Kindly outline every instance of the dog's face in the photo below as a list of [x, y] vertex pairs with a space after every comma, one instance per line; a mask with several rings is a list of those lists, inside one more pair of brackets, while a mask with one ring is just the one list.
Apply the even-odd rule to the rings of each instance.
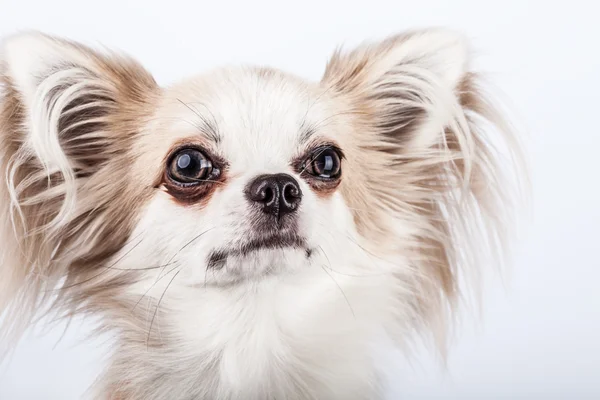
[[[233, 69], [217, 72], [170, 88], [160, 101], [155, 112], [135, 146], [142, 154], [135, 164], [146, 177], [145, 185], [155, 186], [156, 190], [141, 209], [137, 230], [145, 239], [135, 251], [147, 255], [149, 263], [170, 262], [186, 265], [180, 279], [196, 285], [223, 285], [306, 267], [314, 259], [324, 262], [314, 254], [337, 242], [346, 242], [353, 229], [352, 214], [338, 189], [345, 178], [344, 127], [336, 118], [336, 103], [320, 88], [271, 70]], [[342, 257], [345, 245], [340, 245], [342, 254], [329, 254], [334, 258]]]
[[[375, 376], [364, 370], [379, 364], [372, 356], [372, 343], [383, 336], [398, 344], [406, 333], [425, 324], [440, 336], [445, 311], [456, 296], [459, 268], [479, 265], [478, 255], [499, 247], [504, 211], [510, 211], [505, 188], [501, 186], [493, 145], [507, 138], [502, 121], [482, 97], [469, 70], [465, 42], [451, 32], [435, 31], [412, 32], [332, 57], [321, 82], [308, 82], [281, 72], [263, 68], [232, 68], [219, 70], [161, 89], [141, 66], [125, 56], [98, 53], [83, 46], [37, 34], [20, 35], [4, 42], [0, 131], [2, 143], [1, 233], [4, 244], [0, 269], [0, 310], [7, 312], [5, 334], [19, 333], [45, 300], [55, 299], [54, 308], [65, 313], [90, 312], [102, 317], [103, 328], [119, 332], [119, 345], [103, 388], [124, 398], [289, 398], [291, 392], [307, 398], [374, 398]], [[490, 140], [483, 127], [498, 135]]]

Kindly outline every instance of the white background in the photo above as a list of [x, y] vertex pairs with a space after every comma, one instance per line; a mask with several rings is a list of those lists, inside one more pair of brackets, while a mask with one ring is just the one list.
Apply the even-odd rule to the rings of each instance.
[[[330, 52], [339, 44], [353, 44], [410, 28], [438, 25], [449, 26], [466, 32], [477, 51], [477, 64], [505, 94], [526, 137], [533, 181], [533, 222], [524, 225], [510, 282], [504, 286], [498, 281], [487, 289], [483, 321], [476, 325], [473, 318], [462, 328], [460, 339], [452, 349], [446, 373], [434, 367], [431, 357], [424, 356], [406, 376], [406, 399], [442, 398], [447, 399], [529, 398], [600, 399], [600, 262], [598, 258], [600, 215], [600, 104], [600, 26], [594, 2], [510, 1], [363, 1], [299, 1], [283, 5], [283, 1], [160, 1], [115, 1], [0, 0], [0, 36], [24, 29], [35, 29], [66, 36], [93, 45], [100, 43], [125, 50], [144, 63], [162, 85], [221, 64], [242, 63], [265, 64], [318, 80]], [[85, 340], [86, 325], [73, 324], [58, 347], [52, 348], [63, 331], [57, 328], [44, 336], [30, 336], [24, 341], [9, 365], [0, 369], [0, 399], [78, 399], [100, 369], [105, 342]]]

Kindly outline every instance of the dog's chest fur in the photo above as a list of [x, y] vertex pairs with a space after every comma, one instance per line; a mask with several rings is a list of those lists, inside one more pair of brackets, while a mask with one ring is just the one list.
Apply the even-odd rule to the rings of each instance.
[[[290, 284], [274, 279], [245, 289], [237, 288], [227, 292], [216, 292], [194, 297], [183, 291], [180, 298], [161, 306], [177, 326], [158, 326], [163, 342], [159, 347], [147, 349], [142, 343], [123, 342], [103, 382], [122, 381], [124, 374], [132, 377], [131, 387], [137, 393], [126, 393], [127, 398], [162, 399], [167, 398], [188, 399], [365, 399], [380, 398], [383, 385], [378, 369], [385, 369], [389, 361], [381, 350], [381, 344], [389, 342], [385, 328], [386, 315], [390, 326], [393, 320], [384, 300], [391, 285], [384, 285], [380, 277], [356, 281], [337, 278], [335, 284], [325, 273], [314, 270]], [[181, 307], [180, 301], [195, 303], [196, 307]], [[297, 284], [309, 281], [310, 285]]]

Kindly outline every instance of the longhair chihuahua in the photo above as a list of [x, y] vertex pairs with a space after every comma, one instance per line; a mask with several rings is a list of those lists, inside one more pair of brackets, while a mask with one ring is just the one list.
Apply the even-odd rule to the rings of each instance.
[[504, 258], [507, 227], [516, 204], [511, 171], [518, 171], [519, 146], [500, 110], [483, 95], [476, 73], [469, 66], [469, 48], [463, 36], [443, 28], [408, 32], [332, 55], [321, 82], [309, 82], [278, 70], [257, 67], [221, 68], [167, 88], [159, 87], [145, 69], [130, 57], [34, 32], [8, 37], [2, 44], [0, 123], [0, 346], [6, 354], [31, 323], [49, 313], [65, 318], [89, 314], [99, 321], [98, 330], [114, 334], [116, 340], [106, 369], [89, 391], [94, 398], [121, 400], [209, 399], [236, 400], [368, 400], [385, 398], [393, 379], [393, 353], [409, 351], [414, 337], [429, 337], [434, 347], [443, 348], [457, 305], [465, 292], [479, 285], [471, 277]]

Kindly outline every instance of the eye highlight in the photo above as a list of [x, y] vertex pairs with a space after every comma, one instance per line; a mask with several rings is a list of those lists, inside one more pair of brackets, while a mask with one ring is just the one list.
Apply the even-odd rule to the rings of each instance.
[[303, 164], [302, 169], [303, 172], [322, 180], [334, 180], [339, 178], [341, 174], [341, 159], [342, 157], [338, 149], [337, 149], [332, 146], [322, 146], [312, 151], [312, 152], [308, 158]]
[[212, 160], [205, 155], [202, 151], [194, 148], [186, 148], [176, 151], [169, 160], [168, 167], [168, 178], [176, 184], [180, 184], [185, 186], [201, 184], [207, 180], [218, 178], [220, 173], [219, 169], [214, 166]]

